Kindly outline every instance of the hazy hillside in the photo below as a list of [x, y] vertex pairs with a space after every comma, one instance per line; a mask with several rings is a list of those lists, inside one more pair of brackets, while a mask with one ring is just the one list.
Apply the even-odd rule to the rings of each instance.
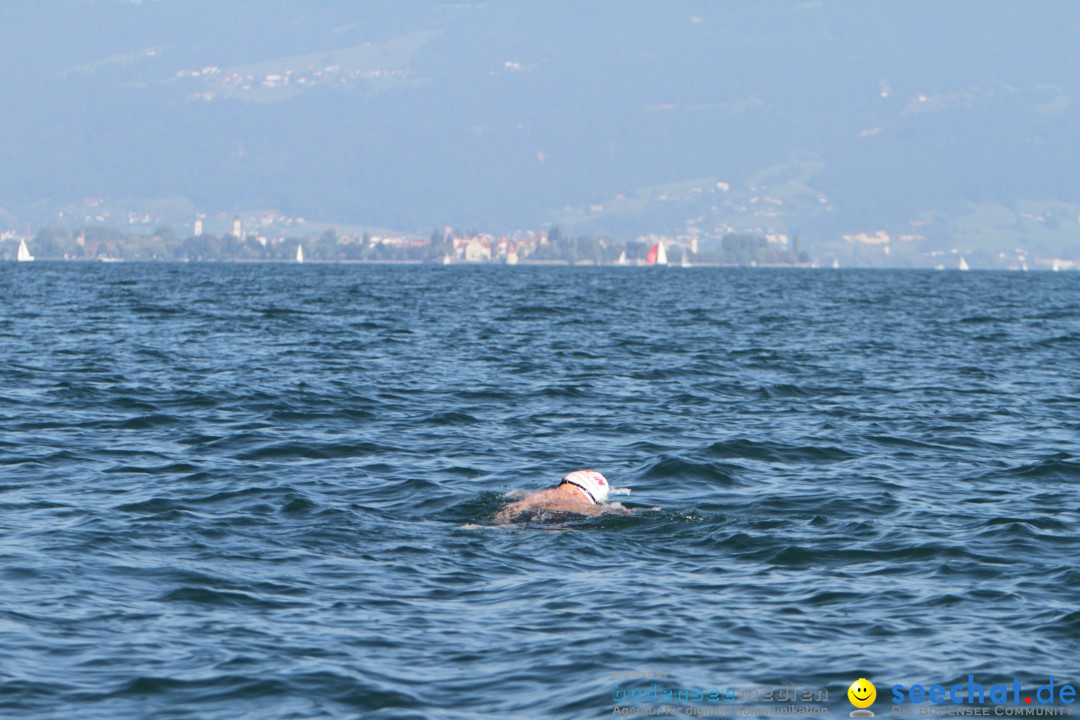
[[[449, 224], [499, 230], [558, 222], [596, 233], [678, 232], [695, 223], [705, 231], [727, 224], [778, 228], [824, 241], [878, 228], [1009, 244], [1019, 232], [1052, 249], [1078, 242], [1077, 173], [1080, 9], [1075, 3], [875, 2], [712, 3], [708, 2], [372, 3], [260, 0], [256, 2], [71, 0], [0, 5], [0, 91], [6, 106], [0, 141], [0, 212], [22, 220], [81, 222], [87, 197], [132, 205], [169, 198], [178, 215], [272, 208], [288, 215], [416, 230]], [[780, 199], [774, 214], [754, 214], [753, 197]], [[700, 181], [717, 191], [678, 198], [678, 187]], [[186, 222], [184, 217], [153, 217], [153, 221]]]

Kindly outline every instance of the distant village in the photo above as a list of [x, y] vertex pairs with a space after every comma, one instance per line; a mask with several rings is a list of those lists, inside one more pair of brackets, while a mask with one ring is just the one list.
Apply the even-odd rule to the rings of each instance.
[[[833, 250], [823, 258], [801, 249], [799, 238], [780, 233], [732, 233], [705, 241], [697, 234], [648, 234], [624, 242], [605, 236], [572, 236], [555, 227], [545, 231], [521, 231], [504, 235], [444, 228], [427, 236], [366, 231], [351, 233], [313, 223], [308, 231], [304, 219], [288, 219], [270, 214], [245, 220], [235, 216], [226, 231], [218, 236], [204, 231], [204, 219], [197, 216], [185, 238], [169, 226], [160, 226], [148, 233], [125, 232], [107, 225], [92, 225], [73, 230], [60, 226], [46, 226], [36, 231], [0, 230], [0, 259], [16, 261], [48, 260], [53, 261], [280, 262], [482, 264], [523, 265], [696, 266], [801, 267], [890, 266], [967, 270], [973, 267], [992, 267], [1017, 270], [1046, 269], [1057, 271], [1080, 269], [1076, 259], [1033, 256], [1019, 247], [1013, 255], [1002, 253], [995, 263], [972, 264], [958, 249], [915, 251], [919, 237], [904, 234], [895, 238], [883, 230], [844, 235], [840, 240], [844, 255]], [[880, 261], [891, 256], [909, 262], [890, 264]], [[293, 231], [287, 234], [279, 232], [284, 227]]]
[[[109, 226], [89, 226], [72, 231], [60, 226], [47, 226], [32, 234], [9, 230], [0, 233], [0, 252], [9, 260], [235, 262], [383, 262], [457, 264], [665, 265], [810, 265], [809, 257], [798, 250], [798, 241], [782, 236], [727, 235], [713, 250], [702, 249], [696, 236], [644, 235], [623, 243], [609, 237], [571, 236], [554, 227], [543, 232], [523, 231], [502, 235], [445, 228], [425, 236], [405, 234], [382, 234], [366, 231], [354, 234], [339, 233], [336, 228], [288, 235], [267, 232], [267, 227], [280, 227], [280, 218], [267, 218], [247, 224], [237, 215], [226, 232], [218, 236], [204, 231], [204, 219], [197, 217], [187, 238], [165, 225], [147, 234], [124, 232]], [[294, 230], [303, 230], [304, 220], [296, 222]]]
[[[965, 249], [928, 239], [921, 221], [911, 220], [900, 233], [875, 228], [807, 242], [783, 229], [776, 216], [784, 201], [764, 194], [751, 195], [744, 201], [732, 198], [727, 183], [719, 182], [708, 188], [662, 189], [654, 199], [659, 203], [679, 202], [679, 193], [690, 198], [713, 195], [715, 216], [734, 218], [707, 226], [701, 215], [684, 222], [681, 232], [640, 234], [626, 240], [600, 234], [574, 234], [555, 225], [542, 230], [524, 230], [501, 234], [447, 227], [422, 234], [319, 222], [270, 210], [231, 215], [195, 213], [181, 229], [162, 220], [183, 213], [177, 209], [143, 208], [135, 210], [94, 197], [58, 208], [53, 215], [58, 221], [38, 228], [0, 227], [0, 260], [222, 262], [339, 262], [536, 265], [546, 264], [627, 266], [651, 265], [777, 267], [901, 267], [968, 270], [974, 268], [1080, 270], [1080, 257], [1063, 257], [1027, 248], [1019, 240], [1008, 250]], [[632, 199], [617, 197], [610, 203], [580, 210], [586, 214], [605, 213]], [[1020, 220], [1037, 227], [1052, 220], [1034, 214]], [[811, 201], [831, 213], [826, 197], [814, 196]]]
[[291, 68], [276, 71], [254, 73], [220, 68], [213, 65], [195, 69], [177, 71], [175, 75], [176, 80], [200, 79], [210, 84], [210, 89], [199, 90], [190, 95], [189, 99], [210, 101], [232, 94], [249, 92], [255, 90], [268, 90], [309, 87], [332, 84], [345, 85], [359, 80], [400, 79], [406, 76], [405, 70], [390, 68], [372, 68], [358, 69], [348, 68], [336, 63], [316, 67], [310, 66], [297, 71]]

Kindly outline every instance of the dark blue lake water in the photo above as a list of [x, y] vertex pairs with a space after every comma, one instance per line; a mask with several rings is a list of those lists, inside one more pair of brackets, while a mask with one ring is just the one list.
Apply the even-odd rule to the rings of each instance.
[[[862, 676], [878, 685], [877, 716], [887, 715], [893, 684], [981, 682], [1075, 683], [1080, 638], [1080, 274], [1030, 273], [268, 265], [11, 264], [0, 267], [0, 712], [11, 718], [580, 718], [613, 716], [613, 693], [650, 686], [827, 689], [832, 717], [848, 716], [847, 686]], [[585, 466], [634, 491], [625, 502], [661, 511], [499, 528], [489, 522], [509, 491], [547, 487]], [[636, 671], [665, 672], [660, 681], [612, 675]]]

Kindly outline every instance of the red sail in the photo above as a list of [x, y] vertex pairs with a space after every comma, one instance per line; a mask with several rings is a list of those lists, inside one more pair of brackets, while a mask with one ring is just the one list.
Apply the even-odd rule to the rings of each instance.
[[647, 253], [646, 262], [647, 265], [651, 265], [656, 264], [658, 252], [661, 244], [657, 243], [651, 247]]

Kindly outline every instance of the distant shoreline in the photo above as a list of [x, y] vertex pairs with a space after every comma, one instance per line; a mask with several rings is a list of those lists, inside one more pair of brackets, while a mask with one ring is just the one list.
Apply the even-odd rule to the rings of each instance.
[[[34, 262], [85, 264], [171, 264], [186, 265], [190, 264], [207, 265], [244, 264], [273, 265], [423, 265], [449, 267], [551, 267], [593, 267], [623, 269], [628, 268], [663, 268], [688, 269], [699, 267], [815, 269], [812, 263], [787, 264], [783, 263], [761, 263], [754, 265], [702, 262], [684, 266], [675, 263], [664, 265], [626, 264], [582, 262], [574, 263], [564, 260], [521, 261], [517, 263], [491, 262], [456, 262], [446, 263], [418, 260], [338, 260], [306, 259], [302, 262], [285, 259], [180, 260], [170, 259], [139, 259], [59, 258], [36, 257]], [[17, 263], [13, 258], [0, 262]], [[816, 266], [820, 269], [832, 269], [825, 266]], [[898, 268], [903, 269], [926, 269], [922, 268]]]
[[[964, 272], [958, 268], [940, 268], [901, 266], [848, 265], [838, 268], [810, 263], [786, 264], [775, 264], [761, 263], [754, 265], [700, 262], [685, 266], [676, 264], [660, 265], [573, 263], [563, 260], [523, 261], [513, 264], [494, 262], [461, 262], [445, 263], [417, 260], [332, 260], [310, 259], [298, 264], [295, 260], [275, 259], [185, 260], [161, 259], [107, 260], [83, 258], [61, 259], [40, 257], [35, 259], [35, 263], [108, 265], [123, 264], [220, 265], [392, 265], [444, 267], [501, 267], [505, 268], [522, 267], [565, 267], [614, 269], [619, 270], [641, 268], [688, 270], [699, 268], [820, 270], [830, 271], [845, 270], [887, 270], [937, 272]], [[1033, 267], [1025, 271], [1018, 268], [989, 267], [970, 269], [976, 272], [988, 272], [992, 271], [1013, 273], [1028, 272], [1051, 273], [1056, 271], [1049, 267]], [[33, 265], [33, 263], [18, 263], [14, 258], [0, 261], [4, 265]]]

